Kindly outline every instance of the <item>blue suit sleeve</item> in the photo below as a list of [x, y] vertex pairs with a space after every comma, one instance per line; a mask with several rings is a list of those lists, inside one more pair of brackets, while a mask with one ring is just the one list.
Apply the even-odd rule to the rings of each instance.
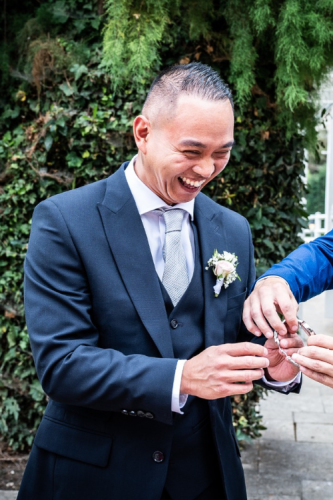
[[261, 277], [266, 277], [274, 275], [282, 277], [288, 282], [292, 292], [298, 302], [303, 302], [325, 291], [333, 288], [333, 230], [325, 235], [316, 239], [309, 243], [302, 245], [279, 263], [273, 266]]
[[137, 354], [127, 355], [113, 349], [99, 347], [99, 333], [94, 323], [88, 282], [83, 264], [62, 215], [52, 200], [47, 200], [38, 206], [35, 211], [25, 266], [25, 299], [26, 319], [34, 358], [38, 376], [47, 395], [55, 401], [63, 403], [107, 411], [136, 410], [141, 409], [153, 412], [156, 419], [165, 423], [172, 424], [171, 400], [172, 388], [177, 359], [156, 358]]

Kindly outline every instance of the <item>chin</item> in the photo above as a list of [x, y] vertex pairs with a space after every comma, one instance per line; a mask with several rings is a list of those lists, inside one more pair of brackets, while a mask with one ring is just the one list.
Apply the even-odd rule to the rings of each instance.
[[174, 193], [173, 192], [171, 196], [169, 195], [161, 198], [169, 205], [173, 205], [181, 203], [185, 203], [191, 201], [199, 194], [201, 190], [199, 190], [193, 193], [187, 192], [189, 193], [182, 192]]

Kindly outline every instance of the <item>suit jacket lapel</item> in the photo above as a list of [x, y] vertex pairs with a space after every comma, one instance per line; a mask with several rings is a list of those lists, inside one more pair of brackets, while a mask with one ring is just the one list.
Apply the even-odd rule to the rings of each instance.
[[110, 248], [128, 293], [144, 325], [154, 342], [163, 357], [174, 357], [167, 315], [156, 271], [143, 225], [134, 200], [129, 188], [125, 177], [123, 165], [118, 171], [107, 180], [107, 187], [104, 200], [98, 207]]
[[223, 287], [218, 298], [215, 297], [213, 287], [216, 282], [216, 278], [211, 268], [206, 271], [207, 262], [212, 256], [215, 249], [221, 252], [227, 249], [226, 235], [223, 226], [223, 215], [220, 210], [217, 212], [211, 200], [200, 193], [195, 202], [194, 220], [198, 228], [199, 241], [200, 245], [203, 274], [205, 309], [205, 346], [218, 345], [224, 343], [224, 319], [227, 309], [227, 292]]

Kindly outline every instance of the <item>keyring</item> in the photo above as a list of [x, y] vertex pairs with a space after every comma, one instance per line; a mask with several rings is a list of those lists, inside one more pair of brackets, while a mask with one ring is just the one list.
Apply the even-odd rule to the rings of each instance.
[[299, 325], [305, 333], [309, 336], [312, 336], [317, 334], [314, 331], [305, 321], [298, 318], [297, 319]]
[[[280, 341], [278, 337], [278, 333], [274, 329], [273, 332], [273, 338], [279, 349], [279, 352], [285, 356], [287, 361], [288, 361], [299, 368], [301, 366], [293, 360], [282, 348], [280, 345]], [[314, 331], [305, 321], [298, 318], [297, 319], [299, 327], [300, 328], [305, 332], [307, 336], [312, 336], [317, 334]], [[283, 320], [283, 324], [287, 321]]]

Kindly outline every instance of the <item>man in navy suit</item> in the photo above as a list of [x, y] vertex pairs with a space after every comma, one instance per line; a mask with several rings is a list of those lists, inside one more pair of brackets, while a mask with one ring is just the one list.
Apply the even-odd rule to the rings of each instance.
[[[302, 245], [279, 263], [273, 266], [257, 281], [253, 291], [245, 303], [244, 308], [243, 319], [249, 331], [256, 335], [263, 331], [267, 338], [271, 338], [272, 332], [267, 322], [283, 336], [287, 333], [287, 329], [276, 312], [284, 314], [289, 331], [296, 332], [298, 328], [297, 314], [298, 303], [303, 302], [327, 290], [333, 289], [333, 230], [328, 233], [310, 242]], [[293, 359], [301, 365], [301, 371], [311, 378], [323, 384], [333, 388], [333, 341], [332, 337], [320, 334], [308, 338], [307, 346], [292, 355]]]
[[[299, 391], [299, 370], [280, 355], [274, 342], [249, 335], [241, 321], [243, 303], [254, 279], [253, 249], [249, 225], [243, 217], [216, 204], [199, 191], [226, 167], [233, 143], [233, 107], [229, 89], [212, 69], [197, 62], [188, 65], [169, 68], [155, 79], [140, 115], [134, 121], [134, 134], [139, 154], [107, 179], [45, 200], [35, 210], [25, 269], [25, 298], [27, 323], [37, 372], [49, 402], [36, 436], [19, 494], [19, 500], [160, 500], [246, 500], [246, 492], [239, 452], [233, 426], [229, 395], [249, 393], [254, 380], [282, 392]], [[215, 250], [237, 254], [238, 262], [237, 272], [241, 280], [236, 280], [215, 297], [216, 276], [206, 267]], [[290, 354], [301, 345], [296, 334], [286, 338]]]

